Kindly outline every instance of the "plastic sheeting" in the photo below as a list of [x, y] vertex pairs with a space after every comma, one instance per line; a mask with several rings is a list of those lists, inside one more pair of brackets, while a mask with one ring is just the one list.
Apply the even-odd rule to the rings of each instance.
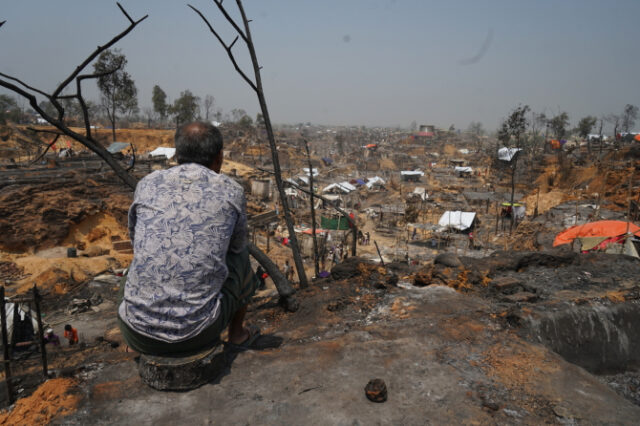
[[470, 167], [455, 166], [455, 172], [458, 173], [472, 173], [473, 171], [474, 170]]
[[385, 184], [385, 180], [378, 176], [374, 176], [374, 177], [368, 179], [368, 183], [367, 181], [366, 186], [369, 190], [370, 189], [375, 185], [377, 184], [379, 185], [383, 185]]
[[176, 150], [175, 148], [163, 147], [159, 147], [149, 153], [152, 157], [159, 156], [164, 156], [168, 159], [174, 158]]
[[503, 147], [498, 150], [498, 156], [499, 160], [506, 161], [511, 161], [517, 152], [521, 151], [521, 149], [517, 148], [511, 148]]
[[345, 182], [335, 183], [329, 185], [323, 189], [323, 193], [332, 191], [332, 190], [336, 189], [344, 193], [349, 193], [356, 190], [357, 188], [348, 182], [344, 181]]
[[476, 212], [449, 211], [445, 211], [441, 217], [438, 223], [440, 227], [449, 227], [457, 229], [463, 231], [471, 227], [475, 218]]
[[623, 235], [628, 231], [633, 235], [640, 236], [640, 227], [630, 222], [607, 220], [609, 221], [599, 221], [573, 226], [562, 232], [557, 235], [552, 246], [557, 246], [570, 243], [576, 238], [591, 237], [613, 237]]

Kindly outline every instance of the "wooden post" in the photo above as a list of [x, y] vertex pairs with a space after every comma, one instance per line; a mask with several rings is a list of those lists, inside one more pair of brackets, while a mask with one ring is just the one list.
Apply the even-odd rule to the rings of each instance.
[[267, 241], [266, 252], [268, 253], [270, 250], [270, 232], [267, 228]]
[[11, 372], [10, 363], [9, 344], [7, 334], [6, 308], [5, 299], [5, 290], [4, 286], [0, 286], [0, 319], [2, 330], [3, 357], [4, 361], [4, 368], [6, 385], [9, 405], [14, 402], [11, 381]]
[[39, 294], [38, 289], [34, 283], [33, 290], [33, 295], [36, 312], [38, 327], [38, 335], [40, 347], [42, 361], [43, 375], [46, 380], [48, 377], [48, 370], [46, 350], [44, 338], [44, 333], [41, 315], [41, 311], [40, 302], [41, 298]]
[[374, 243], [378, 254], [381, 262], [381, 264], [384, 268], [385, 265], [378, 246], [377, 241], [374, 240]]

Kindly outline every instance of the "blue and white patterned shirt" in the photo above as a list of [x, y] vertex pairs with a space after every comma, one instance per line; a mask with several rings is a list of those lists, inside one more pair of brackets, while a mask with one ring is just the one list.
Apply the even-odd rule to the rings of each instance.
[[129, 210], [129, 231], [134, 250], [134, 255], [127, 278], [123, 300], [119, 308], [119, 317], [140, 334], [166, 342], [179, 342], [195, 336], [215, 321], [219, 314], [221, 288], [228, 274], [228, 269], [225, 262], [227, 251], [238, 253], [246, 246], [246, 201], [242, 187], [230, 178], [193, 162], [149, 174], [140, 181], [135, 192], [134, 201]]

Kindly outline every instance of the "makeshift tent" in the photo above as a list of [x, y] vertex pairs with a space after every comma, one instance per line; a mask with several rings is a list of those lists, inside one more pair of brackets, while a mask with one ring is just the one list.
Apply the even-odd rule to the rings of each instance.
[[428, 200], [428, 196], [426, 188], [420, 187], [415, 187], [413, 193], [412, 191], [413, 196], [416, 196], [420, 198], [424, 201]]
[[634, 140], [636, 141], [640, 141], [640, 134], [638, 134], [634, 136]]
[[517, 153], [518, 152], [522, 150], [518, 148], [511, 148], [503, 147], [498, 150], [498, 159], [503, 161], [507, 161], [510, 162]]
[[467, 149], [458, 149], [458, 153], [459, 152], [464, 155], [466, 155], [470, 153], [471, 152]]
[[385, 180], [378, 176], [374, 176], [374, 177], [368, 179], [368, 183], [367, 181], [366, 186], [368, 189], [372, 189], [375, 186], [381, 186], [385, 184]]
[[624, 235], [628, 232], [633, 235], [640, 237], [640, 228], [633, 223], [621, 221], [605, 220], [607, 221], [599, 221], [573, 226], [562, 232], [557, 235], [552, 246], [557, 246], [570, 243], [577, 238], [594, 237], [602, 237], [609, 238]]
[[448, 227], [454, 228], [463, 231], [471, 227], [474, 221], [476, 213], [474, 212], [450, 211], [445, 211], [438, 222], [439, 226], [447, 228]]
[[[313, 168], [312, 170], [311, 168], [311, 174], [312, 172], [314, 177], [319, 175], [318, 169], [317, 168]], [[310, 176], [310, 169], [308, 168], [302, 168], [303, 172], [308, 176]]]
[[118, 142], [113, 142], [107, 149], [108, 152], [112, 154], [116, 154], [129, 147], [130, 143]]
[[163, 147], [158, 147], [149, 154], [153, 157], [165, 156], [168, 159], [174, 158], [176, 150], [175, 148]]
[[[5, 303], [7, 327], [7, 338], [9, 343], [13, 342], [17, 343], [34, 340], [34, 334], [38, 329], [37, 320], [27, 305], [10, 303]], [[18, 321], [14, 323], [14, 319], [16, 314], [15, 309], [17, 309], [17, 317]], [[13, 340], [15, 332], [15, 340]], [[45, 329], [47, 328], [43, 325]]]
[[349, 222], [346, 218], [341, 216], [334, 218], [328, 218], [321, 215], [321, 228], [325, 229], [334, 230], [346, 230], [350, 229]]
[[460, 174], [467, 173], [472, 173], [473, 171], [474, 170], [470, 167], [463, 167], [457, 166], [453, 169], [455, 169], [455, 172]]
[[336, 192], [349, 193], [356, 190], [356, 187], [352, 185], [349, 182], [345, 181], [344, 182], [336, 183], [331, 184], [324, 188], [322, 192], [324, 193], [329, 192]]
[[419, 181], [420, 177], [424, 176], [424, 172], [417, 170], [413, 171], [401, 171], [401, 176], [403, 181], [413, 181], [415, 182]]
[[323, 157], [322, 160], [326, 166], [330, 166], [333, 162], [333, 160], [331, 158], [327, 157]]

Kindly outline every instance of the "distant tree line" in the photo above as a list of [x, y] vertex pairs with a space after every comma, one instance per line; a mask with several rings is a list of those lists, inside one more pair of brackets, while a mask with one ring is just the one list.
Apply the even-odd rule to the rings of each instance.
[[[95, 75], [99, 76], [96, 80], [100, 95], [99, 102], [87, 100], [86, 105], [92, 123], [112, 128], [112, 140], [116, 140], [115, 131], [117, 127], [129, 127], [137, 123], [143, 123], [148, 127], [176, 127], [187, 122], [198, 120], [225, 122], [233, 122], [244, 128], [253, 128], [254, 120], [242, 109], [233, 109], [228, 113], [224, 113], [222, 109], [216, 108], [214, 95], [208, 94], [201, 98], [187, 89], [181, 92], [179, 97], [170, 102], [164, 90], [157, 83], [152, 90], [151, 106], [140, 110], [138, 100], [138, 92], [134, 79], [126, 70], [127, 58], [119, 49], [109, 49], [100, 54], [93, 66]], [[0, 93], [0, 123], [11, 122], [27, 124], [37, 123], [39, 116], [30, 108], [21, 106], [14, 96]], [[83, 124], [82, 109], [77, 100], [62, 98], [61, 102], [65, 112], [65, 120], [68, 125], [77, 126]], [[55, 107], [48, 101], [42, 101], [38, 105], [52, 116], [56, 114]], [[259, 113], [256, 119], [256, 125], [263, 126], [264, 121]]]

